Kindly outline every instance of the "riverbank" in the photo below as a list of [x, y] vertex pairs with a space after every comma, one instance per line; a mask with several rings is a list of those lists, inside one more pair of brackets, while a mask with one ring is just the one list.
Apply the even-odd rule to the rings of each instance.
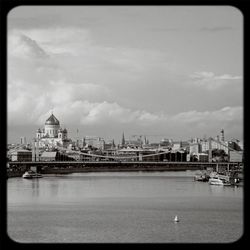
[[35, 171], [42, 174], [68, 174], [72, 173], [93, 172], [123, 172], [148, 171], [175, 171], [198, 170], [206, 170], [219, 172], [235, 170], [240, 170], [240, 168], [234, 164], [230, 166], [230, 163], [214, 163], [192, 162], [34, 162], [11, 162], [10, 167], [8, 170], [8, 178], [15, 177], [21, 177], [26, 170], [31, 168]]
[[[75, 168], [56, 168], [58, 169], [51, 168], [45, 169], [40, 171], [41, 174], [69, 174], [74, 173], [95, 172], [130, 172], [143, 171], [147, 172], [158, 171], [186, 171], [186, 168], [185, 168], [181, 166], [173, 168], [159, 167], [118, 167], [120, 168], [115, 167], [111, 168], [112, 167], [95, 167]], [[15, 172], [10, 172], [7, 174], [8, 178], [17, 177], [22, 177], [24, 171], [17, 171]], [[191, 167], [190, 170], [195, 170], [197, 169]]]

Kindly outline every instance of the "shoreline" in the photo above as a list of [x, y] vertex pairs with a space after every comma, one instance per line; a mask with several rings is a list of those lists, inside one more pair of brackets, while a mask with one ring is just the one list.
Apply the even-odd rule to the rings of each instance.
[[[172, 172], [179, 171], [186, 171], [188, 170], [186, 168], [182, 167], [169, 168], [157, 167], [151, 168], [153, 167], [140, 167], [126, 168], [122, 167], [118, 168], [95, 168], [92, 167], [88, 168], [80, 168], [60, 169], [51, 169], [41, 170], [40, 173], [43, 174], [64, 174], [79, 173], [98, 172], [141, 172], [139, 171], [147, 172], [162, 171], [160, 172], [169, 171], [174, 171]], [[20, 177], [24, 174], [25, 171], [19, 171], [17, 172], [11, 172], [7, 173], [7, 178]], [[197, 168], [193, 168], [191, 166], [189, 170], [197, 170]]]

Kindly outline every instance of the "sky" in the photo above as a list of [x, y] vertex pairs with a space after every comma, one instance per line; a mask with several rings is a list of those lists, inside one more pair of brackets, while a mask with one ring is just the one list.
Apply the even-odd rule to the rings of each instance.
[[243, 15], [239, 10], [231, 6], [53, 6], [20, 6], [11, 10], [8, 15], [8, 54], [7, 58], [8, 76], [7, 90], [8, 110], [8, 143], [20, 142], [20, 137], [25, 136], [29, 142], [35, 137], [36, 129], [43, 128], [46, 120], [53, 112], [63, 128], [67, 128], [69, 137], [74, 138], [88, 136], [99, 136], [107, 140], [115, 139], [115, 143], [121, 142], [123, 131], [126, 139], [134, 139], [140, 135], [146, 135], [149, 141], [158, 141], [163, 138], [178, 140], [186, 140], [196, 137], [201, 138], [216, 137], [223, 128], [226, 140], [236, 139], [243, 140]]

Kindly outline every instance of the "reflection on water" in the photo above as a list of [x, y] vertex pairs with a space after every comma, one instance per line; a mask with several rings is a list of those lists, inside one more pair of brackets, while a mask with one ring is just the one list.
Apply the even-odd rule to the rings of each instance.
[[51, 196], [54, 197], [58, 196], [59, 188], [58, 182], [53, 182], [50, 184]]
[[179, 223], [174, 223], [174, 227], [175, 237], [175, 242], [181, 242], [180, 239], [179, 227]]
[[32, 196], [34, 197], [38, 197], [39, 195], [39, 180], [37, 179], [32, 179], [31, 183], [32, 185]]
[[[193, 181], [194, 172], [188, 171], [186, 172], [160, 172], [86, 173], [57, 176], [49, 175], [40, 179], [28, 180], [21, 178], [8, 178], [8, 230], [10, 237], [21, 242], [228, 242], [236, 240], [241, 236], [243, 224], [243, 191], [241, 187], [234, 187], [212, 186], [207, 183]], [[176, 213], [180, 219], [180, 223], [174, 223], [173, 220]]]
[[242, 187], [235, 186], [231, 186], [209, 185], [209, 190], [211, 195], [217, 196], [224, 195], [233, 195], [237, 196], [238, 195], [242, 195]]

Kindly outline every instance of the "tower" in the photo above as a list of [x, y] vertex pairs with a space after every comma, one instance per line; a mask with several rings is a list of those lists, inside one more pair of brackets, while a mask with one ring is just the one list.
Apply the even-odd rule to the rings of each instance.
[[63, 131], [63, 135], [62, 139], [65, 140], [67, 139], [67, 133], [68, 133], [66, 128], [64, 128]]
[[36, 133], [36, 138], [39, 139], [41, 138], [41, 132], [40, 128], [39, 128]]
[[224, 130], [222, 129], [220, 133], [220, 141], [224, 142]]
[[115, 148], [115, 143], [113, 138], [112, 141], [112, 148]]
[[209, 162], [212, 162], [212, 143], [211, 138], [210, 136], [208, 140], [209, 146], [208, 144], [209, 149], [208, 158]]
[[63, 131], [61, 127], [58, 131], [58, 138], [62, 139], [63, 137]]
[[35, 139], [34, 138], [32, 145], [32, 161], [39, 161], [39, 150], [38, 141]]
[[125, 141], [124, 132], [123, 132], [121, 145], [124, 146], [125, 146]]
[[23, 144], [27, 145], [26, 144], [26, 137], [21, 137], [20, 139], [20, 143]]

